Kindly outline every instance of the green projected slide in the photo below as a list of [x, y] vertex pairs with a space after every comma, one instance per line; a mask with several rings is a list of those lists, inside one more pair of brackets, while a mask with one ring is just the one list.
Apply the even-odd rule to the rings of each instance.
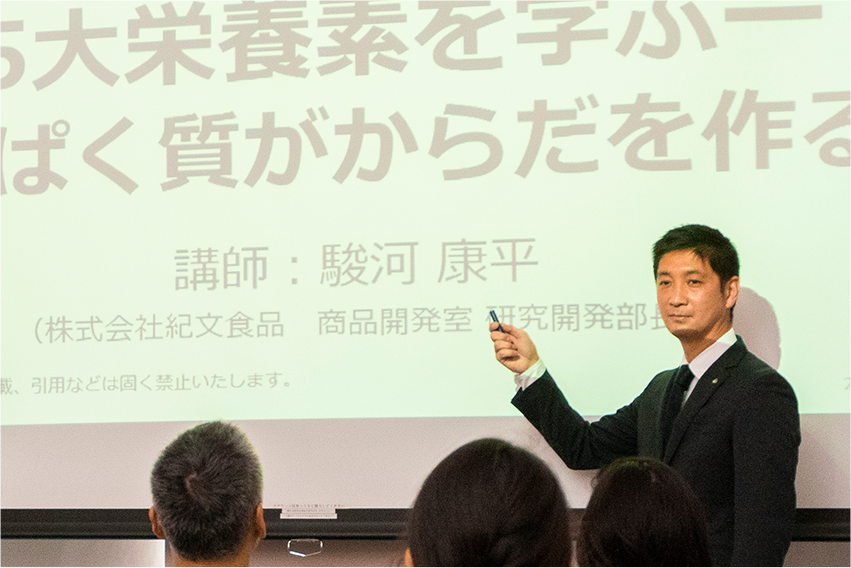
[[633, 400], [656, 372], [678, 365], [683, 354], [656, 311], [650, 248], [672, 226], [701, 222], [721, 229], [740, 250], [743, 289], [733, 326], [757, 354], [781, 371], [796, 390], [802, 413], [849, 412], [849, 235], [849, 3], [499, 2], [248, 3], [2, 2], [2, 425], [211, 420], [514, 416], [512, 375], [495, 361], [487, 330], [489, 310], [529, 332], [548, 367], [583, 415], [603, 415]]

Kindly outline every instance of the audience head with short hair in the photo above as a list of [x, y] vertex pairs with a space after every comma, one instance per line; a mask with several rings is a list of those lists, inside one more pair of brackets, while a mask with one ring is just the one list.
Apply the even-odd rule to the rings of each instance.
[[710, 566], [705, 515], [701, 502], [684, 478], [672, 468], [658, 460], [644, 457], [627, 457], [616, 460], [598, 473], [594, 490], [583, 517], [578, 544], [578, 558], [580, 566]]
[[568, 526], [568, 509], [564, 495], [556, 478], [544, 462], [529, 452], [504, 441], [495, 439], [481, 439], [466, 444], [445, 458], [427, 477], [413, 506], [409, 523], [409, 548], [406, 558], [407, 564], [419, 566], [567, 566], [572, 558]]
[[151, 481], [153, 504], [149, 513], [155, 535], [166, 539], [177, 556], [177, 565], [210, 564], [247, 565], [250, 554], [258, 541], [266, 536], [262, 510], [262, 473], [259, 460], [247, 437], [235, 425], [218, 422], [211, 422], [199, 425], [181, 434], [163, 450], [152, 470]]

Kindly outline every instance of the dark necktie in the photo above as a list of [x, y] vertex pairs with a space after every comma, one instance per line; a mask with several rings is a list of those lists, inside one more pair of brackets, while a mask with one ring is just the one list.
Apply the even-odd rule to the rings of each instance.
[[668, 390], [666, 397], [662, 415], [661, 428], [663, 447], [663, 453], [666, 448], [669, 439], [673, 424], [683, 404], [684, 396], [688, 389], [694, 377], [688, 365], [682, 365], [676, 372], [674, 378]]

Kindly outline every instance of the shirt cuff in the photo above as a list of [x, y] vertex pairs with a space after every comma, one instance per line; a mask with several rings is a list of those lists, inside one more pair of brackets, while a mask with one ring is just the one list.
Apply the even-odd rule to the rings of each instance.
[[515, 382], [517, 389], [517, 391], [524, 390], [546, 372], [546, 367], [540, 358], [535, 364], [530, 367], [522, 374], [515, 374]]

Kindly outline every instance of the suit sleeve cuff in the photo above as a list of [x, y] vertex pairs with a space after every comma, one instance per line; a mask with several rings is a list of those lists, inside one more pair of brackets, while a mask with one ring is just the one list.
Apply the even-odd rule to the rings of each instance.
[[546, 367], [540, 358], [535, 364], [530, 367], [522, 374], [515, 374], [515, 382], [517, 389], [517, 391], [524, 390], [539, 378], [546, 372]]

